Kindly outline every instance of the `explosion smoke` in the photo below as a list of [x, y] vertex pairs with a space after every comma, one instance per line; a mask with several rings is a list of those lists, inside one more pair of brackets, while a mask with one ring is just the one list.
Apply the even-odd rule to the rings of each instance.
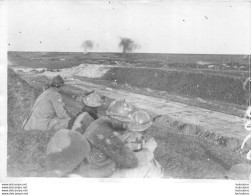
[[87, 53], [87, 51], [92, 49], [94, 44], [93, 41], [89, 40], [85, 40], [82, 44], [83, 49], [84, 47], [84, 52]]
[[131, 52], [136, 49], [139, 48], [139, 45], [135, 43], [132, 39], [128, 38], [120, 38], [119, 48], [120, 47], [122, 47], [123, 51], [123, 53], [124, 55], [129, 52]]

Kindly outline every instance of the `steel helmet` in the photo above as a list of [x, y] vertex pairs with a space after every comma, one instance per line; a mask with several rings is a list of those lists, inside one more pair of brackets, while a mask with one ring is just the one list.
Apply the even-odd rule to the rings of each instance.
[[109, 117], [116, 120], [124, 122], [131, 122], [132, 118], [132, 113], [136, 111], [136, 107], [133, 105], [125, 101], [125, 99], [121, 99], [119, 100], [114, 100], [109, 106], [106, 112]]
[[249, 180], [251, 179], [250, 175], [251, 171], [251, 165], [249, 164], [239, 163], [241, 164], [237, 164], [231, 167], [227, 174], [227, 176], [229, 179], [242, 180]]
[[64, 86], [64, 79], [59, 75], [58, 75], [52, 79], [50, 85], [55, 87], [59, 87], [58, 88], [62, 86]]
[[128, 124], [128, 129], [132, 131], [143, 131], [149, 128], [152, 124], [151, 118], [150, 117], [148, 113], [142, 110], [137, 110], [139, 111], [134, 112], [132, 116], [132, 122], [130, 122], [129, 126]]
[[80, 133], [66, 129], [62, 129], [58, 131], [57, 131], [50, 141], [47, 146], [46, 154], [46, 158], [47, 172], [49, 176], [64, 176], [68, 174], [69, 173], [80, 164], [89, 153], [90, 151], [90, 147], [88, 142]]
[[82, 101], [83, 101], [84, 104], [90, 107], [96, 107], [101, 106], [103, 101], [102, 100], [100, 96], [101, 95], [99, 95], [96, 93], [92, 93], [87, 96], [83, 97]]

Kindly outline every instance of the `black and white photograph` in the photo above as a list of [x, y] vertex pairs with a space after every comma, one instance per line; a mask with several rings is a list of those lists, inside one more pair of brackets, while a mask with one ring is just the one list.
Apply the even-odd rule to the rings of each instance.
[[54, 0], [11, 0], [2, 2], [6, 9], [5, 31], [6, 35], [5, 46], [6, 64], [0, 68], [6, 69], [7, 89], [6, 95], [7, 119], [7, 126], [1, 129], [1, 135], [6, 134], [6, 178], [68, 178], [104, 178], [110, 181], [125, 178], [148, 178], [169, 181], [173, 180], [206, 181], [236, 181], [245, 182], [251, 180], [251, 137], [249, 133], [251, 129], [251, 82], [250, 67], [251, 39], [251, 5], [249, 1], [180, 0], [176, 1], [170, 0]]

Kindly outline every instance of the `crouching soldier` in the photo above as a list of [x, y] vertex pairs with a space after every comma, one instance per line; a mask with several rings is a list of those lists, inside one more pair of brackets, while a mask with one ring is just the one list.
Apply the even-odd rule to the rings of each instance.
[[[126, 145], [128, 147], [134, 152], [137, 158], [138, 162], [138, 167], [129, 169], [127, 168], [120, 168], [116, 170], [112, 177], [119, 178], [123, 177], [126, 178], [145, 178], [143, 177], [159, 178], [163, 176], [160, 164], [154, 159], [154, 150], [156, 149], [157, 145], [156, 141], [151, 137], [146, 135], [146, 131], [152, 124], [151, 118], [146, 112], [142, 110], [138, 110], [135, 108], [131, 111], [127, 113], [122, 113], [117, 109], [122, 106], [129, 105], [126, 107], [131, 107], [129, 103], [124, 100], [115, 100], [112, 104], [107, 110], [107, 114], [112, 121], [114, 121], [113, 124], [116, 129], [122, 129], [122, 131], [118, 132], [118, 136]], [[122, 118], [127, 116], [131, 119], [129, 123]]]
[[77, 114], [77, 118], [75, 119], [74, 123], [71, 128], [71, 130], [80, 132], [83, 135], [86, 129], [94, 120], [98, 119], [98, 107], [100, 107], [102, 105], [103, 101], [100, 96], [100, 95], [96, 93], [93, 93], [89, 95], [82, 98], [83, 107], [82, 108], [81, 112]]
[[54, 77], [50, 83], [50, 88], [49, 88], [42, 93], [36, 100], [30, 113], [28, 117], [24, 122], [22, 126], [23, 130], [54, 130], [56, 131], [63, 128], [68, 128], [68, 124], [70, 120], [70, 117], [68, 116], [64, 107], [64, 103], [63, 103], [61, 94], [59, 93], [64, 85], [64, 81], [62, 77], [59, 75], [55, 77]]
[[[93, 177], [98, 178], [111, 177], [117, 168], [121, 167], [126, 168], [134, 168], [138, 166], [138, 161], [136, 156], [133, 151], [128, 148], [118, 136], [114, 128], [115, 127], [117, 128], [117, 126], [111, 122], [108, 118], [103, 117], [98, 119], [91, 123], [87, 128], [83, 135], [89, 142], [91, 147], [90, 153], [86, 159], [82, 161], [78, 168], [73, 171], [71, 175], [74, 174], [83, 177]], [[135, 107], [128, 108], [126, 104], [126, 107], [123, 107], [119, 110], [122, 112], [126, 112], [127, 114]], [[129, 117], [124, 120], [130, 121]], [[117, 129], [120, 130], [120, 127]]]
[[[87, 161], [82, 162], [78, 170], [78, 174], [84, 177], [160, 177], [161, 169], [155, 163], [153, 167], [151, 162], [158, 163], [153, 161], [154, 157], [153, 152], [157, 146], [156, 142], [152, 139], [145, 140], [145, 142], [140, 149], [134, 152], [122, 138], [132, 120], [133, 113], [137, 110], [134, 106], [122, 100], [117, 100], [111, 103], [107, 111], [108, 118], [100, 118], [93, 122], [86, 130], [84, 137], [90, 142], [91, 150]], [[149, 120], [147, 126], [144, 127], [149, 127]], [[160, 173], [154, 175], [153, 173]], [[145, 126], [145, 123], [141, 125]]]
[[101, 96], [97, 93], [95, 92], [93, 93], [83, 97], [82, 100], [83, 106], [81, 112], [81, 113], [86, 112], [87, 112], [91, 115], [94, 120], [98, 119], [98, 107], [100, 107], [102, 105], [103, 101], [101, 98]]

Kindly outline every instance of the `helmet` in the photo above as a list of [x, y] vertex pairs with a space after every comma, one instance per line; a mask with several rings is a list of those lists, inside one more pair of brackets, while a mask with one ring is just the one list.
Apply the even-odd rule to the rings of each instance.
[[47, 146], [46, 155], [46, 163], [47, 167], [48, 175], [53, 176], [64, 176], [68, 174], [69, 173], [80, 164], [89, 153], [90, 151], [90, 147], [88, 142], [80, 133], [66, 129], [62, 129], [58, 131], [57, 131], [50, 141]]
[[242, 180], [247, 180], [251, 179], [250, 176], [251, 169], [251, 165], [250, 164], [246, 164], [240, 163], [241, 164], [237, 164], [231, 167], [227, 174], [227, 176], [229, 179]]
[[63, 86], [64, 86], [64, 79], [59, 75], [58, 75], [52, 79], [50, 85], [56, 87], [60, 88], [58, 87]]
[[109, 106], [106, 112], [109, 117], [116, 120], [124, 122], [130, 122], [132, 120], [131, 115], [132, 117], [132, 113], [136, 111], [136, 107], [133, 105], [125, 101], [125, 99], [121, 99], [119, 100], [114, 100]]
[[140, 110], [135, 112], [134, 112], [132, 116], [132, 122], [128, 125], [128, 129], [130, 129], [132, 131], [143, 131], [149, 128], [152, 124], [152, 122], [150, 118], [149, 114], [142, 110]]
[[101, 106], [103, 101], [102, 100], [100, 96], [101, 95], [99, 95], [96, 93], [92, 93], [87, 96], [83, 97], [82, 101], [83, 101], [84, 104], [90, 107], [96, 107]]

